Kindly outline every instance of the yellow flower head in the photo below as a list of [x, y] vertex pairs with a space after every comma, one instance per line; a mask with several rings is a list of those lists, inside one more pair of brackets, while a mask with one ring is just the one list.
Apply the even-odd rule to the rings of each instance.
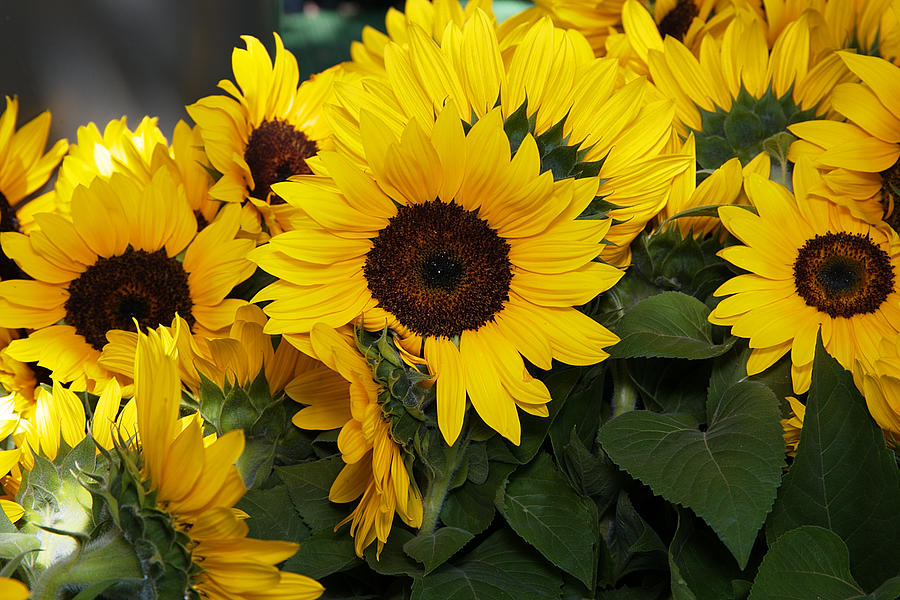
[[187, 534], [191, 541], [191, 560], [202, 569], [191, 581], [191, 586], [206, 598], [221, 600], [268, 598], [315, 599], [321, 594], [323, 587], [313, 580], [293, 573], [283, 573], [274, 566], [293, 555], [299, 547], [294, 543], [247, 538], [246, 514], [232, 507], [247, 491], [233, 462], [242, 454], [244, 443], [243, 431], [234, 429], [208, 445], [204, 443], [202, 425], [198, 417], [179, 422], [178, 415], [181, 393], [181, 383], [175, 339], [165, 328], [139, 335], [135, 360], [135, 398], [144, 477], [150, 490], [155, 491], [157, 507], [170, 514], [177, 529]]
[[[818, 56], [811, 51], [809, 19], [804, 17], [792, 22], [779, 36], [770, 50], [766, 42], [764, 22], [752, 11], [740, 11], [727, 27], [720, 40], [712, 36], [703, 37], [697, 57], [683, 44], [672, 38], [665, 38], [660, 49], [648, 49], [648, 63], [653, 81], [663, 94], [675, 100], [676, 120], [682, 137], [692, 131], [696, 134], [697, 160], [700, 168], [711, 171], [735, 156], [745, 165], [763, 151], [783, 160], [791, 138], [786, 129], [789, 124], [825, 115], [831, 109], [830, 94], [836, 84], [850, 75], [835, 53]], [[782, 172], [787, 173], [787, 166], [782, 164]]]
[[[518, 30], [510, 39], [499, 39], [492, 17], [477, 8], [461, 25], [450, 21], [440, 42], [409, 19], [407, 44], [388, 42], [384, 49], [386, 73], [336, 87], [336, 95], [341, 105], [327, 111], [337, 146], [367, 171], [373, 168], [364, 148], [364, 138], [390, 133], [399, 138], [410, 120], [417, 120], [429, 135], [436, 120], [451, 103], [459, 118], [471, 125], [498, 107], [514, 152], [527, 132], [536, 137], [542, 170], [550, 170], [556, 180], [573, 177], [593, 180], [595, 195], [603, 197], [608, 215], [614, 220], [602, 258], [621, 267], [630, 261], [629, 243], [664, 206], [673, 177], [691, 167], [688, 155], [663, 152], [671, 135], [672, 101], [665, 99], [643, 78], [629, 80], [615, 59], [595, 59], [586, 39], [576, 32], [559, 29], [546, 18]], [[363, 129], [362, 112], [378, 114], [383, 133]]]
[[880, 340], [898, 336], [900, 320], [900, 270], [900, 240], [891, 229], [875, 227], [853, 216], [847, 209], [811, 192], [818, 186], [816, 170], [804, 160], [794, 166], [793, 194], [777, 184], [754, 174], [746, 181], [746, 192], [759, 214], [735, 206], [718, 209], [724, 226], [743, 243], [720, 250], [720, 256], [749, 273], [734, 277], [718, 288], [714, 295], [726, 296], [709, 315], [710, 322], [731, 327], [732, 335], [748, 338], [752, 352], [746, 368], [749, 375], [763, 371], [789, 352], [794, 391], [801, 394], [809, 388], [816, 337], [820, 331], [825, 350], [849, 371], [859, 360], [869, 369], [879, 356]]
[[82, 389], [108, 375], [96, 362], [110, 330], [134, 330], [134, 319], [143, 327], [170, 323], [176, 313], [182, 316], [196, 334], [218, 332], [230, 326], [241, 300], [225, 298], [232, 288], [250, 275], [255, 267], [244, 258], [254, 241], [235, 239], [239, 227], [240, 209], [236, 206], [221, 210], [214, 221], [198, 233], [196, 219], [183, 189], [167, 169], [158, 169], [146, 185], [121, 173], [114, 173], [108, 181], [97, 177], [88, 188], [77, 187], [71, 205], [71, 220], [53, 212], [35, 215], [40, 228], [29, 235], [5, 232], [0, 237], [5, 251], [33, 279], [0, 281], [0, 326], [35, 330], [26, 338], [12, 341], [5, 352], [21, 362], [37, 362], [61, 382], [78, 381]]
[[517, 409], [546, 417], [549, 391], [525, 370], [522, 355], [540, 368], [548, 369], [554, 358], [574, 365], [594, 364], [608, 356], [603, 348], [617, 342], [616, 336], [576, 309], [616, 283], [623, 272], [593, 259], [601, 253], [610, 220], [575, 220], [594, 197], [597, 182], [591, 178], [554, 182], [551, 172], [541, 173], [537, 143], [527, 134], [512, 158], [498, 108], [483, 116], [466, 133], [453, 103], [447, 104], [428, 134], [415, 118], [397, 141], [375, 115], [363, 112], [361, 127], [371, 175], [339, 153], [323, 152], [311, 164], [314, 173], [276, 186], [277, 193], [309, 216], [295, 219], [294, 228], [253, 251], [250, 259], [281, 279], [259, 292], [254, 301], [268, 301], [266, 331], [295, 341], [319, 322], [336, 329], [365, 315], [366, 325], [378, 330], [387, 327], [417, 339], [431, 374], [436, 375], [438, 424], [449, 445], [459, 436], [468, 399], [487, 424], [518, 445], [521, 433]]
[[423, 515], [422, 498], [404, 463], [404, 451], [391, 437], [389, 424], [378, 401], [379, 385], [373, 381], [370, 367], [355, 346], [352, 338], [323, 325], [316, 325], [310, 335], [311, 346], [317, 356], [337, 374], [331, 377], [315, 376], [312, 372], [299, 377], [289, 384], [287, 391], [292, 398], [307, 406], [293, 416], [293, 423], [302, 429], [325, 430], [340, 427], [338, 446], [346, 465], [334, 481], [328, 497], [332, 502], [350, 502], [360, 498], [359, 503], [349, 516], [337, 526], [350, 522], [357, 555], [362, 556], [364, 550], [376, 540], [378, 556], [389, 535], [395, 513], [409, 526], [417, 528], [421, 526]]
[[842, 83], [833, 90], [833, 104], [835, 111], [846, 117], [850, 122], [831, 120], [803, 122], [790, 127], [790, 131], [802, 139], [791, 146], [789, 157], [793, 160], [808, 158], [822, 173], [822, 179], [828, 194], [848, 207], [854, 215], [873, 224], [886, 220], [895, 231], [900, 231], [900, 140], [900, 68], [881, 58], [839, 52], [839, 56], [862, 83]]
[[273, 62], [262, 43], [252, 36], [242, 36], [247, 49], [235, 48], [231, 57], [235, 82], [221, 80], [218, 86], [231, 96], [216, 95], [204, 97], [187, 108], [189, 115], [196, 122], [211, 164], [222, 175], [209, 191], [212, 197], [225, 202], [243, 202], [249, 198], [260, 211], [271, 231], [278, 232], [283, 227], [291, 208], [271, 192], [271, 185], [292, 175], [310, 173], [305, 161], [327, 145], [329, 131], [320, 115], [321, 106], [330, 93], [335, 70], [326, 71], [299, 85], [299, 71], [297, 61], [284, 47], [281, 38], [275, 33], [275, 57]]
[[173, 178], [184, 186], [185, 194], [201, 227], [213, 219], [221, 203], [209, 198], [209, 189], [213, 182], [209, 172], [209, 162], [205, 155], [198, 129], [193, 129], [181, 120], [175, 125], [171, 146], [158, 126], [156, 118], [144, 117], [133, 132], [128, 128], [126, 117], [107, 123], [102, 133], [94, 123], [79, 127], [77, 133], [77, 143], [71, 146], [61, 165], [53, 192], [56, 209], [63, 214], [70, 215], [72, 198], [78, 186], [89, 187], [95, 178], [109, 179], [113, 173], [123, 173], [145, 185], [151, 180], [154, 173], [161, 168], [168, 169]]

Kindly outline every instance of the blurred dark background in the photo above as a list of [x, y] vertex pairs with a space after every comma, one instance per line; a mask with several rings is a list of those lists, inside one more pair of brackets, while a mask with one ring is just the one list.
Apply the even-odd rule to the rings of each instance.
[[[141, 0], [0, 0], [0, 95], [18, 95], [20, 104], [19, 126], [48, 108], [53, 114], [51, 141], [65, 136], [74, 143], [77, 126], [93, 121], [102, 129], [108, 121], [126, 115], [133, 129], [144, 115], [158, 116], [161, 130], [169, 137], [178, 119], [188, 119], [183, 106], [217, 91], [218, 80], [231, 77], [231, 49], [241, 44], [240, 34], [252, 34], [272, 49], [272, 31], [280, 31], [287, 47], [297, 55], [302, 78], [349, 58], [350, 41], [358, 39], [366, 23], [384, 31], [384, 13], [392, 5], [402, 9], [402, 0]], [[493, 5], [499, 20], [527, 6], [523, 0], [502, 0]]]

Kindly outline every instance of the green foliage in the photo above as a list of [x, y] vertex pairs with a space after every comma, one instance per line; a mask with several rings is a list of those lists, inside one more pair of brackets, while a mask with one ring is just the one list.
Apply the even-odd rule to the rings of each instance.
[[851, 375], [825, 353], [820, 341], [817, 347], [803, 428], [796, 457], [785, 479], [767, 526], [767, 536], [770, 542], [778, 539], [790, 530], [803, 525], [815, 525], [829, 529], [841, 538], [849, 550], [851, 572], [865, 589], [872, 590], [888, 578], [900, 573], [900, 548], [896, 543], [900, 536], [900, 475], [894, 455], [886, 449], [881, 432], [868, 414], [864, 400], [854, 386]]
[[518, 600], [523, 598], [551, 600], [559, 598], [563, 578], [546, 564], [536, 552], [532, 551], [507, 530], [500, 530], [490, 536], [460, 561], [444, 565], [429, 576], [415, 579], [412, 589], [412, 600]]
[[708, 398], [706, 428], [702, 431], [695, 420], [686, 415], [664, 415], [646, 411], [636, 411], [624, 414], [605, 424], [598, 435], [603, 448], [617, 464], [671, 502], [688, 506], [713, 528], [743, 568], [747, 564], [757, 533], [774, 501], [783, 462], [783, 444], [779, 422], [778, 402], [770, 390], [761, 384], [746, 382], [729, 387], [721, 396]]
[[597, 558], [598, 518], [596, 504], [570, 487], [566, 478], [554, 465], [549, 455], [540, 453], [533, 462], [519, 470], [511, 477], [503, 494], [498, 499], [498, 508], [514, 531], [533, 546], [555, 565], [579, 579], [591, 590], [595, 585], [594, 575]]
[[786, 532], [773, 543], [761, 565], [751, 591], [750, 600], [804, 600], [808, 598], [820, 598], [824, 600], [843, 600], [863, 597], [865, 593], [854, 580], [851, 574], [849, 553], [845, 544], [839, 536], [822, 527], [807, 525]]
[[708, 321], [709, 309], [696, 298], [677, 292], [664, 292], [641, 301], [628, 311], [619, 323], [616, 332], [622, 340], [611, 349], [611, 355], [618, 358], [655, 357], [694, 359], [712, 358], [728, 352], [735, 339], [723, 344], [718, 344], [713, 341], [712, 326]]
[[406, 554], [424, 565], [426, 575], [445, 562], [474, 537], [472, 533], [461, 529], [450, 527], [443, 527], [432, 533], [422, 533], [403, 544], [403, 549]]

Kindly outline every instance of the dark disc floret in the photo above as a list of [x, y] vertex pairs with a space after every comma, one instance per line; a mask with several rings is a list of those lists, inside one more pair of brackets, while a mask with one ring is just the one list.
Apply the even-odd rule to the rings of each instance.
[[814, 236], [802, 246], [794, 263], [794, 278], [797, 291], [807, 304], [832, 317], [850, 318], [856, 315], [876, 312], [894, 288], [894, 273], [889, 255], [875, 244], [866, 235], [841, 232]]
[[436, 200], [421, 204], [399, 207], [397, 213], [379, 233], [366, 257], [364, 273], [369, 289], [382, 308], [392, 313], [403, 325], [419, 335], [439, 337], [454, 337], [466, 330], [476, 330], [494, 319], [507, 300], [512, 274], [509, 256], [510, 246], [475, 211], [468, 211], [459, 205]]
[[668, 35], [682, 42], [687, 33], [694, 18], [698, 16], [699, 10], [693, 0], [678, 0], [677, 4], [665, 15], [658, 25], [658, 30], [660, 35], [663, 39]]
[[176, 313], [192, 327], [195, 321], [191, 311], [193, 305], [188, 284], [188, 277], [180, 262], [167, 256], [164, 249], [153, 252], [129, 249], [122, 255], [99, 259], [69, 284], [69, 299], [65, 302], [66, 321], [96, 349], [100, 351], [107, 342], [106, 333], [113, 329], [134, 331], [136, 319], [142, 330], [148, 327], [154, 328], [160, 325], [170, 325]]
[[[255, 187], [249, 192], [253, 197], [266, 200], [270, 194], [272, 184], [285, 180], [292, 175], [307, 174], [312, 173], [305, 161], [319, 152], [316, 142], [308, 139], [306, 135], [286, 121], [279, 119], [265, 120], [251, 133], [244, 154], [244, 158], [251, 172]], [[271, 203], [285, 203], [282, 199], [275, 197]]]

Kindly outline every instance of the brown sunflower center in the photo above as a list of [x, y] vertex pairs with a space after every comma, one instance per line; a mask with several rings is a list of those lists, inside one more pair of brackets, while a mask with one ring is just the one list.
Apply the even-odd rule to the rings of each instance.
[[[20, 226], [15, 209], [11, 207], [7, 199], [4, 194], [0, 191], [0, 232], [19, 232]], [[8, 257], [0, 249], [0, 280], [18, 279], [22, 279], [26, 277], [24, 273], [13, 260]]]
[[699, 13], [699, 9], [692, 0], [678, 0], [676, 6], [671, 9], [662, 19], [658, 25], [658, 29], [660, 36], [664, 39], [667, 35], [672, 37], [682, 42], [687, 33], [693, 20]]
[[797, 291], [807, 304], [833, 317], [851, 318], [855, 315], [875, 312], [893, 290], [894, 274], [889, 255], [870, 240], [868, 236], [840, 232], [821, 235], [807, 241], [800, 249], [794, 264], [794, 278]]
[[[265, 121], [251, 133], [244, 155], [245, 160], [251, 172], [255, 186], [251, 192], [252, 197], [267, 200], [272, 184], [284, 180], [293, 175], [312, 173], [305, 161], [318, 152], [318, 146], [303, 133], [284, 120], [275, 119]], [[276, 197], [270, 202], [276, 204], [285, 203], [282, 199]]]
[[95, 348], [100, 351], [106, 343], [106, 333], [112, 329], [133, 330], [136, 319], [141, 329], [170, 324], [176, 313], [192, 327], [195, 321], [191, 312], [192, 306], [187, 274], [177, 260], [168, 257], [164, 249], [152, 253], [129, 248], [124, 254], [107, 258], [100, 258], [68, 286], [70, 296], [65, 305], [67, 322]]
[[394, 314], [402, 324], [418, 334], [437, 337], [454, 337], [466, 330], [476, 330], [493, 319], [507, 301], [512, 274], [509, 258], [510, 247], [476, 212], [468, 211], [456, 204], [436, 200], [412, 206], [401, 206], [385, 228], [380, 231], [366, 257], [364, 272], [371, 293], [384, 309]]
[[884, 206], [884, 219], [895, 231], [900, 232], [900, 160], [886, 170], [881, 172], [882, 180], [882, 202]]

